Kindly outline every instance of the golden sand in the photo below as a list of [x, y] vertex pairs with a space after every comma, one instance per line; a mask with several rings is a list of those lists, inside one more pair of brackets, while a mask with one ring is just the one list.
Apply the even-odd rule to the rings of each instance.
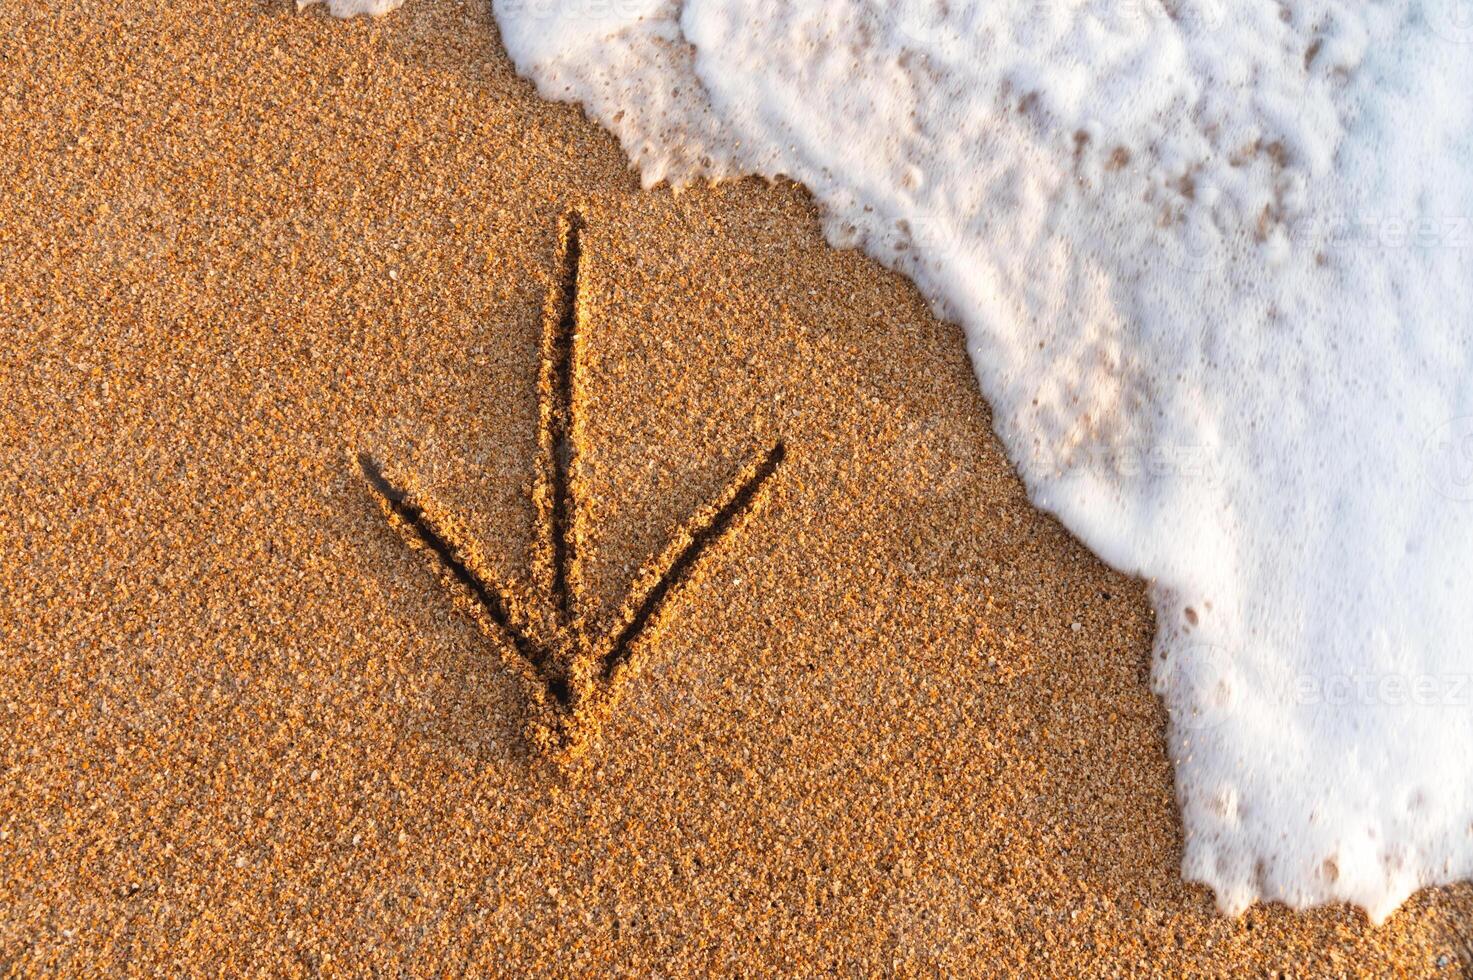
[[[1421, 893], [1381, 929], [1346, 907], [1220, 918], [1206, 889], [1183, 884], [1163, 711], [1148, 686], [1152, 623], [1141, 584], [1107, 569], [1028, 502], [992, 432], [957, 329], [934, 319], [911, 287], [859, 255], [827, 249], [802, 191], [753, 181], [685, 192], [641, 191], [614, 141], [571, 107], [540, 102], [508, 66], [485, 3], [416, 0], [386, 20], [342, 23], [253, 0], [64, 0], [0, 5], [0, 660], [0, 972], [339, 974], [484, 970], [639, 974], [1236, 973], [1308, 976], [1468, 971], [1473, 894], [1466, 885]], [[539, 366], [545, 298], [557, 283], [558, 218], [571, 208], [584, 217], [577, 345], [578, 586], [590, 625], [614, 623], [632, 583], [766, 446], [787, 447], [757, 509], [704, 555], [638, 640], [639, 656], [575, 761], [559, 764], [528, 741], [529, 688], [507, 664], [505, 642], [462, 613], [428, 557], [396, 532], [355, 460], [365, 452], [455, 523], [482, 572], [518, 595], [538, 596]]]

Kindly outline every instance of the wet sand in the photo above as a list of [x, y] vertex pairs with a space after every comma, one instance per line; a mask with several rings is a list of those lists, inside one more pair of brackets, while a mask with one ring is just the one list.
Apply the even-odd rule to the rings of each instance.
[[[1164, 715], [1147, 682], [1153, 625], [1142, 584], [1108, 569], [1028, 501], [994, 436], [957, 328], [934, 319], [911, 286], [857, 254], [827, 249], [802, 189], [749, 181], [682, 192], [642, 191], [613, 140], [572, 107], [541, 102], [507, 64], [486, 4], [416, 0], [385, 20], [342, 22], [255, 0], [63, 2], [0, 8], [0, 713], [0, 968], [9, 971], [356, 974], [367, 970], [798, 974], [1423, 974], [1469, 970], [1473, 894], [1466, 885], [1421, 893], [1380, 929], [1347, 907], [1220, 918], [1206, 889], [1183, 884]], [[394, 528], [356, 462], [367, 452], [469, 536], [484, 574], [536, 597], [539, 352], [563, 213], [583, 216], [575, 427], [579, 587], [591, 624], [612, 623], [638, 570], [764, 446], [787, 447], [757, 509], [707, 552], [638, 640], [638, 661], [572, 761], [552, 760], [529, 739], [529, 689], [506, 661], [506, 640], [462, 612], [427, 556]]]

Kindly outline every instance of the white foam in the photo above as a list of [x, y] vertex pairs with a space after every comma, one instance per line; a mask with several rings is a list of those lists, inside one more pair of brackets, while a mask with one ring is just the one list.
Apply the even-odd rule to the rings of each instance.
[[1473, 875], [1473, 683], [1473, 384], [1473, 11], [1461, 0], [847, 0], [807, 5], [734, 0], [494, 0], [509, 53], [545, 96], [579, 101], [616, 134], [648, 183], [744, 173], [791, 176], [807, 185], [826, 209], [828, 235], [912, 276], [941, 312], [960, 321], [1000, 433], [1032, 495], [1111, 564], [1147, 577], [1159, 620], [1154, 681], [1166, 703], [1186, 839], [1184, 874], [1211, 886], [1227, 912], [1275, 898], [1296, 906], [1346, 899], [1382, 919], [1419, 886]]

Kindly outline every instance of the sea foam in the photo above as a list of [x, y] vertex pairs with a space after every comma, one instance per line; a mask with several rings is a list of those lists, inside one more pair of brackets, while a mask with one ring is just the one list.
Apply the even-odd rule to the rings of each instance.
[[913, 278], [941, 314], [959, 321], [1000, 435], [1031, 494], [1110, 564], [1146, 578], [1158, 617], [1153, 683], [1165, 702], [1185, 836], [1184, 875], [1211, 886], [1225, 912], [1265, 899], [1302, 906], [1343, 899], [1381, 920], [1418, 887], [1473, 876], [1473, 585], [1473, 170], [1473, 11], [1464, 0], [859, 0], [774, 5], [753, 0], [494, 0], [509, 54], [546, 97], [577, 101], [617, 135], [648, 184], [750, 173], [789, 176], [813, 190], [835, 246], [857, 246]]

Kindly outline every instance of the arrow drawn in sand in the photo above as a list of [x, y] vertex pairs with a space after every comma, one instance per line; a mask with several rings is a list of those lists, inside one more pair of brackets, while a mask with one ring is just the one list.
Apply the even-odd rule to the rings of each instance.
[[612, 704], [622, 681], [633, 672], [641, 637], [703, 557], [758, 505], [766, 485], [784, 458], [785, 446], [780, 441], [736, 471], [720, 493], [678, 528], [663, 551], [636, 574], [619, 612], [606, 629], [594, 630], [584, 616], [578, 586], [578, 503], [572, 473], [577, 451], [574, 426], [581, 219], [570, 213], [561, 221], [556, 276], [545, 307], [538, 390], [539, 402], [538, 457], [532, 498], [536, 510], [532, 584], [539, 601], [529, 601], [496, 582], [456, 521], [417, 493], [391, 484], [379, 463], [364, 453], [358, 464], [392, 524], [412, 546], [434, 558], [441, 579], [463, 611], [498, 643], [509, 666], [524, 680], [530, 704], [529, 733], [535, 743], [554, 754], [573, 753]]

